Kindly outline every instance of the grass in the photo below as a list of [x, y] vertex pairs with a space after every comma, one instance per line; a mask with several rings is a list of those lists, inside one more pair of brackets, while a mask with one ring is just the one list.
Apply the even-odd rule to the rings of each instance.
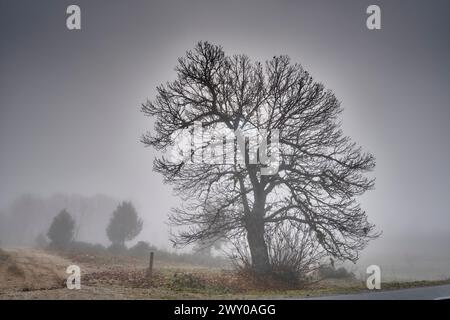
[[[132, 295], [146, 290], [144, 295], [138, 298], [175, 299], [245, 299], [268, 298], [266, 299], [313, 297], [325, 295], [358, 293], [368, 291], [363, 282], [358, 280], [328, 279], [312, 283], [306, 283], [296, 288], [292, 288], [278, 284], [259, 282], [245, 274], [233, 271], [214, 269], [184, 269], [160, 268], [155, 271], [151, 281], [146, 278], [145, 270], [128, 271], [126, 276], [120, 276], [122, 270], [115, 273], [106, 273], [103, 280], [95, 274], [91, 275], [96, 285], [109, 284], [113, 283], [118, 286], [136, 289], [141, 289], [141, 291], [131, 291]], [[388, 290], [445, 284], [450, 283], [450, 280], [440, 281], [389, 282], [382, 283], [382, 290]], [[118, 281], [111, 282], [112, 277]]]
[[402, 282], [394, 281], [390, 282], [382, 283], [381, 288], [384, 290], [391, 290], [404, 289], [421, 287], [432, 286], [443, 285], [450, 284], [450, 279], [443, 279], [445, 280], [424, 281], [426, 280], [412, 281]]
[[6, 267], [6, 272], [13, 276], [22, 277], [25, 275], [23, 270], [11, 259], [10, 255], [4, 251], [5, 250], [0, 249], [0, 264], [1, 262], [4, 267]]
[[0, 263], [4, 263], [9, 259], [9, 255], [4, 251], [0, 248]]
[[7, 269], [7, 272], [11, 275], [17, 277], [23, 277], [25, 276], [25, 272], [15, 263], [10, 263]]
[[[126, 289], [131, 298], [182, 299], [240, 299], [263, 298], [291, 298], [312, 297], [324, 295], [357, 293], [368, 291], [363, 281], [354, 279], [327, 279], [320, 281], [299, 284], [294, 286], [288, 283], [282, 283], [268, 279], [258, 279], [245, 272], [180, 264], [166, 263], [160, 259], [155, 267], [153, 277], [149, 280], [146, 275], [146, 261], [127, 257], [118, 257], [104, 256], [90, 256], [89, 262], [101, 267], [83, 277], [84, 284], [92, 286], [103, 286]], [[441, 281], [386, 282], [382, 284], [382, 290], [401, 289], [450, 283], [450, 279]], [[86, 261], [84, 256], [80, 256], [79, 259]], [[76, 255], [70, 258], [77, 260]]]
[[[103, 298], [113, 298], [118, 296], [128, 299], [281, 299], [315, 297], [325, 295], [358, 293], [368, 291], [365, 286], [365, 282], [353, 278], [345, 279], [328, 279], [299, 283], [295, 285], [279, 282], [268, 277], [262, 279], [253, 276], [247, 272], [241, 271], [173, 264], [158, 260], [151, 278], [147, 277], [146, 271], [148, 261], [126, 257], [115, 257], [108, 255], [101, 256], [81, 254], [71, 256], [70, 261], [81, 266], [82, 270], [82, 287], [86, 288], [85, 298], [93, 297], [90, 292], [104, 292]], [[439, 281], [386, 282], [382, 284], [382, 290], [389, 290], [449, 284], [450, 279]], [[0, 250], [0, 259], [6, 259], [7, 263], [0, 264], [0, 269], [7, 270], [6, 274], [13, 275], [20, 278], [23, 273], [19, 266], [14, 266], [12, 258]], [[47, 298], [56, 292], [49, 291]], [[70, 294], [65, 289], [63, 294]]]

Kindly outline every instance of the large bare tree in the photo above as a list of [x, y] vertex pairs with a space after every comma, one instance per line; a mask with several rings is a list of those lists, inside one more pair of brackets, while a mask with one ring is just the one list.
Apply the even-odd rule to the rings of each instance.
[[[154, 169], [163, 175], [166, 183], [172, 184], [178, 195], [184, 200], [182, 206], [173, 210], [170, 216], [171, 223], [182, 227], [174, 237], [175, 244], [180, 245], [222, 237], [243, 237], [247, 238], [253, 268], [258, 272], [268, 272], [271, 266], [265, 231], [288, 226], [292, 232], [308, 232], [328, 254], [340, 259], [357, 260], [359, 251], [365, 247], [368, 241], [378, 235], [355, 198], [374, 186], [374, 180], [365, 174], [374, 168], [375, 160], [371, 154], [362, 152], [341, 130], [339, 117], [342, 109], [335, 95], [318, 83], [298, 64], [293, 64], [287, 56], [276, 56], [264, 64], [253, 62], [245, 55], [226, 56], [222, 47], [205, 42], [199, 42], [194, 49], [178, 60], [176, 80], [158, 87], [156, 98], [143, 104], [142, 111], [155, 120], [153, 130], [143, 135], [142, 142], [164, 153], [155, 159]], [[180, 131], [187, 131], [196, 139], [193, 127], [199, 123], [210, 138], [198, 148], [194, 145], [190, 157], [179, 158], [167, 156], [167, 152], [180, 138]], [[264, 150], [271, 160], [266, 162], [250, 159], [250, 141], [246, 142], [244, 150], [238, 146], [239, 136], [231, 146], [227, 142], [225, 132], [243, 132], [244, 136], [259, 132], [267, 144]], [[224, 155], [212, 152], [208, 157], [216, 157], [215, 161], [194, 160], [194, 153], [203, 153], [212, 144], [223, 146]], [[239, 156], [225, 158], [233, 151]], [[269, 167], [274, 170], [262, 174]], [[238, 161], [240, 153], [244, 163]], [[275, 137], [279, 142], [275, 148]]]

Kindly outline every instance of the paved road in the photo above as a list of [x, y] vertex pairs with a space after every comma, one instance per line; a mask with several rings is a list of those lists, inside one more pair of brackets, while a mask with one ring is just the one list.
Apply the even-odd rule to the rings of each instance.
[[450, 299], [450, 285], [442, 285], [436, 286], [415, 288], [396, 290], [394, 290], [367, 292], [357, 294], [337, 295], [317, 297], [310, 299], [323, 300], [426, 300], [443, 299], [445, 298]]

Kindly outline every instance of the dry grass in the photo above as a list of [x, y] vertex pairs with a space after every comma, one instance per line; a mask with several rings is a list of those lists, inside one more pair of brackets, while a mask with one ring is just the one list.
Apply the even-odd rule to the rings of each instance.
[[9, 259], [9, 255], [4, 251], [0, 248], [0, 263], [7, 263], [5, 262]]
[[[0, 258], [8, 262], [0, 264], [0, 298], [13, 299], [169, 299], [201, 299], [298, 298], [334, 294], [355, 293], [367, 290], [363, 282], [357, 280], [331, 279], [314, 282], [302, 283], [294, 286], [270, 277], [261, 278], [244, 271], [240, 272], [215, 268], [202, 268], [197, 266], [173, 265], [160, 261], [156, 264], [151, 280], [146, 276], [146, 261], [128, 257], [100, 256], [81, 254], [63, 258], [52, 253], [33, 250], [18, 250], [9, 254], [3, 253]], [[68, 290], [62, 285], [65, 275], [65, 267], [70, 264], [80, 265], [82, 272], [82, 290]], [[417, 281], [419, 282], [394, 282], [381, 284], [384, 290], [450, 283], [441, 281], [437, 282]]]

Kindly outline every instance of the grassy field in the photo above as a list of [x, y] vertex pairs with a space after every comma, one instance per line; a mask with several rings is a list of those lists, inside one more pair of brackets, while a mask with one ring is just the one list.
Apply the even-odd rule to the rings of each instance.
[[[169, 263], [156, 260], [152, 278], [147, 277], [147, 259], [76, 253], [58, 253], [39, 250], [21, 248], [8, 250], [0, 254], [0, 299], [255, 299], [259, 298], [282, 299], [310, 297], [324, 295], [362, 292], [366, 290], [364, 282], [354, 279], [326, 279], [294, 286], [281, 285], [275, 281], [255, 279], [247, 274], [225, 269]], [[80, 290], [70, 290], [66, 288], [66, 267], [72, 264], [80, 266], [82, 273]], [[450, 283], [450, 281], [418, 281], [416, 282], [391, 282], [382, 284], [382, 290], [394, 289]]]

